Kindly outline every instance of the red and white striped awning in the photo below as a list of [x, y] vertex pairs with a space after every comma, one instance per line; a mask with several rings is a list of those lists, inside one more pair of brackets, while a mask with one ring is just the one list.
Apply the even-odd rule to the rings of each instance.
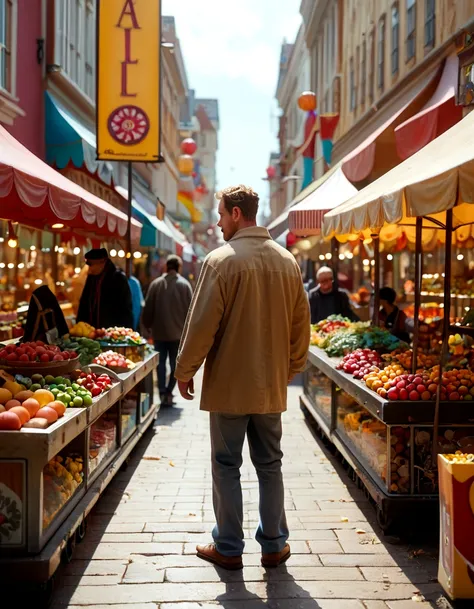
[[342, 163], [339, 163], [319, 180], [319, 185], [302, 201], [290, 209], [288, 213], [288, 225], [289, 229], [294, 235], [303, 237], [307, 236], [320, 234], [323, 218], [326, 212], [333, 209], [355, 195], [358, 191], [345, 176], [342, 169]]

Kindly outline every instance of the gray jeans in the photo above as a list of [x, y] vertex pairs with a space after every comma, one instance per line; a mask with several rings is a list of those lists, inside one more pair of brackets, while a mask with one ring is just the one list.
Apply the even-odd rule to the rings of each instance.
[[259, 503], [260, 523], [257, 529], [256, 538], [262, 548], [262, 553], [272, 553], [279, 552], [284, 548], [289, 535], [284, 506], [284, 490], [281, 470], [282, 452], [280, 446], [282, 433], [281, 414], [247, 415], [229, 415], [218, 413], [210, 413], [213, 485], [213, 501], [216, 520], [213, 536], [218, 551], [225, 556], [240, 556], [244, 550], [243, 517], [243, 503], [240, 479], [240, 468], [242, 464], [242, 452], [245, 435], [247, 434], [252, 462], [256, 469], [259, 482]]

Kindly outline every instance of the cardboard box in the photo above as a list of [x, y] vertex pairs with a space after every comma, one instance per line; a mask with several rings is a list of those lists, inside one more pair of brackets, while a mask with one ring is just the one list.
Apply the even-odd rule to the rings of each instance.
[[440, 504], [440, 549], [438, 578], [445, 591], [452, 600], [459, 599], [474, 599], [474, 463], [451, 463], [442, 455], [438, 455], [439, 492]]

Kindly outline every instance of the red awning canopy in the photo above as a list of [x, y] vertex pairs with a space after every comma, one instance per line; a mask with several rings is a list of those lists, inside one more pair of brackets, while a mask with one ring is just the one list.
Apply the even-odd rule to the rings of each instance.
[[[385, 150], [380, 150], [377, 156], [381, 158], [387, 157], [389, 148], [393, 147], [393, 129], [395, 126], [395, 122], [402, 114], [430, 84], [438, 71], [437, 67], [436, 69], [430, 72], [414, 87], [401, 97], [398, 103], [385, 118], [380, 118], [381, 123], [379, 127], [372, 132], [363, 142], [344, 158], [342, 168], [345, 175], [351, 182], [356, 183], [368, 178], [374, 168], [376, 156], [377, 143], [383, 146], [388, 136], [391, 140]], [[393, 163], [390, 167], [384, 167], [383, 173], [394, 166]]]
[[455, 104], [456, 89], [458, 80], [459, 61], [457, 55], [452, 55], [446, 58], [442, 75], [436, 91], [421, 111], [400, 125], [395, 130], [397, 153], [403, 161], [422, 148], [462, 119], [462, 107]]
[[[127, 216], [106, 202], [69, 180], [37, 157], [0, 126], [0, 217], [27, 224], [29, 219], [35, 226], [40, 222], [42, 227], [58, 223], [62, 223], [72, 228], [85, 230], [98, 235], [111, 235], [117, 237], [125, 237], [127, 229]], [[138, 241], [142, 225], [132, 217], [132, 239]]]

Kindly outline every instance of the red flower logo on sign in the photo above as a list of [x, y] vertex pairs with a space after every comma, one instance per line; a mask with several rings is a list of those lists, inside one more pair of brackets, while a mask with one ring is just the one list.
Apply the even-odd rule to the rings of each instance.
[[110, 135], [119, 143], [127, 145], [134, 145], [139, 143], [147, 136], [150, 126], [150, 122], [147, 115], [143, 110], [136, 106], [126, 105], [128, 106], [122, 106], [113, 111], [109, 117], [108, 122], [108, 127]]

